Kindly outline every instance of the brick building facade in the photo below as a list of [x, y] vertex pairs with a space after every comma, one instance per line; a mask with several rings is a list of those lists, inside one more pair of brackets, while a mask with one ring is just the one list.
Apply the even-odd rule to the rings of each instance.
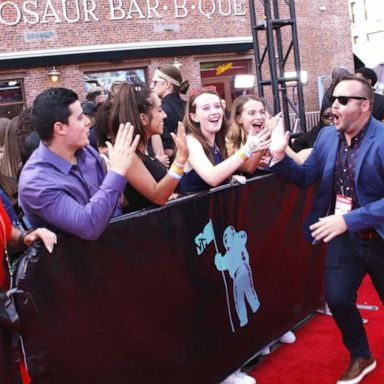
[[[237, 73], [254, 73], [251, 27], [248, 2], [244, 0], [57, 0], [27, 1], [13, 0], [0, 3], [0, 116], [10, 116], [31, 103], [36, 95], [49, 86], [63, 86], [73, 89], [84, 99], [91, 80], [104, 73], [108, 74], [102, 83], [106, 87], [109, 79], [133, 74], [149, 84], [153, 72], [159, 64], [171, 62], [175, 57], [182, 65], [181, 70], [185, 79], [189, 80], [193, 88], [204, 84], [215, 83], [230, 107], [234, 95], [233, 76]], [[318, 77], [330, 73], [334, 66], [343, 65], [353, 69], [353, 57], [351, 48], [350, 23], [347, 0], [338, 3], [331, 0], [295, 0], [301, 65], [302, 69], [308, 71], [308, 84], [304, 88], [306, 111], [318, 111]], [[54, 65], [60, 73], [58, 82], [52, 83], [48, 74]], [[257, 20], [263, 20], [263, 8], [260, 1], [255, 0]], [[282, 13], [286, 2], [280, 0]]]

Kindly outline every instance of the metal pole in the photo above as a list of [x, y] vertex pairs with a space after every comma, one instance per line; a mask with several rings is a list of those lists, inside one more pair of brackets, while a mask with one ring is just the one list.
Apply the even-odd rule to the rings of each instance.
[[[301, 82], [301, 69], [299, 52], [298, 35], [297, 30], [296, 23], [292, 23], [292, 36], [294, 47], [297, 47], [293, 51], [294, 55], [294, 59], [296, 71], [299, 78], [297, 82], [297, 89], [298, 93], [297, 94], [298, 98], [299, 110], [299, 115], [302, 132], [307, 132], [305, 113], [304, 97], [303, 90], [303, 86]], [[295, 19], [295, 0], [289, 0], [289, 4], [290, 14], [291, 19]]]
[[[282, 81], [279, 85], [281, 90], [283, 111], [284, 118], [284, 122], [286, 130], [291, 130], [290, 124], [288, 103], [287, 101], [288, 97], [286, 85], [286, 81]], [[276, 38], [277, 44], [278, 54], [279, 74], [280, 78], [284, 78], [284, 71], [285, 73], [284, 64], [284, 58], [281, 29], [277, 27], [276, 32]], [[274, 14], [274, 19], [279, 20], [280, 18], [278, 0], [273, 0]]]
[[269, 64], [271, 76], [271, 82], [273, 97], [273, 113], [276, 114], [281, 111], [279, 92], [277, 71], [276, 68], [276, 60], [274, 44], [273, 33], [273, 24], [271, 12], [271, 6], [269, 0], [264, 0], [266, 23], [267, 39]]
[[253, 42], [253, 46], [255, 63], [257, 82], [257, 88], [259, 97], [264, 97], [264, 90], [261, 84], [262, 78], [261, 65], [262, 63], [260, 57], [260, 49], [257, 36], [257, 29], [256, 31], [257, 24], [256, 15], [256, 11], [254, 3], [254, 0], [249, 0], [250, 15], [251, 19], [251, 23]]

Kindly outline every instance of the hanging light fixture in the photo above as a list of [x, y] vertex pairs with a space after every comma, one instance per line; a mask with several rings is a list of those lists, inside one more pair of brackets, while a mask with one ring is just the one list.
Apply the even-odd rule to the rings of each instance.
[[58, 82], [59, 80], [60, 73], [56, 68], [54, 65], [51, 70], [48, 73], [49, 76], [51, 81], [54, 83]]

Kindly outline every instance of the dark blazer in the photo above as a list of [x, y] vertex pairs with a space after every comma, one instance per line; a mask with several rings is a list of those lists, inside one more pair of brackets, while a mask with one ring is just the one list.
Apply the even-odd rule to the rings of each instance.
[[[344, 215], [349, 233], [355, 233], [361, 230], [372, 227], [384, 238], [384, 124], [371, 117], [358, 154], [355, 172], [355, 188], [360, 207]], [[339, 140], [339, 136], [334, 125], [322, 128], [314, 145], [313, 151], [303, 165], [297, 165], [292, 159], [287, 156], [280, 162], [271, 167], [272, 171], [290, 180], [300, 187], [305, 188], [317, 181], [319, 182], [312, 208], [304, 229], [306, 239], [312, 240], [308, 226], [327, 214], [333, 202], [333, 180], [336, 157]]]
[[384, 96], [376, 93], [374, 93], [374, 99], [372, 111], [372, 114], [377, 120], [381, 120], [380, 121], [384, 119]]
[[165, 149], [174, 149], [174, 143], [170, 133], [172, 132], [176, 134], [177, 133], [178, 123], [179, 121], [183, 121], [184, 113], [186, 102], [180, 98], [179, 94], [174, 92], [174, 93], [169, 94], [162, 99], [162, 108], [167, 115], [166, 119], [164, 121], [164, 128], [163, 132], [161, 136], [162, 137], [163, 145]]

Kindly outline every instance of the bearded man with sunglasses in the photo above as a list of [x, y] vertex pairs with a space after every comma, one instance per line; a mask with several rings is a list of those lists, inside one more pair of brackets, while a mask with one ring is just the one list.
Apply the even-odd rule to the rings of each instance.
[[341, 79], [334, 89], [331, 99], [334, 124], [321, 130], [310, 155], [303, 165], [298, 165], [285, 154], [289, 139], [289, 133], [285, 132], [282, 118], [272, 135], [270, 150], [272, 155], [271, 170], [293, 182], [300, 187], [307, 187], [316, 182], [318, 186], [314, 200], [313, 207], [305, 226], [305, 237], [314, 244], [321, 242], [328, 243], [325, 265], [325, 289], [326, 299], [338, 327], [342, 334], [344, 344], [350, 353], [350, 365], [338, 380], [336, 384], [357, 384], [376, 367], [376, 362], [371, 353], [361, 317], [356, 305], [357, 291], [365, 275], [370, 275], [382, 302], [384, 301], [384, 124], [371, 117], [373, 93], [369, 83], [352, 75]]

